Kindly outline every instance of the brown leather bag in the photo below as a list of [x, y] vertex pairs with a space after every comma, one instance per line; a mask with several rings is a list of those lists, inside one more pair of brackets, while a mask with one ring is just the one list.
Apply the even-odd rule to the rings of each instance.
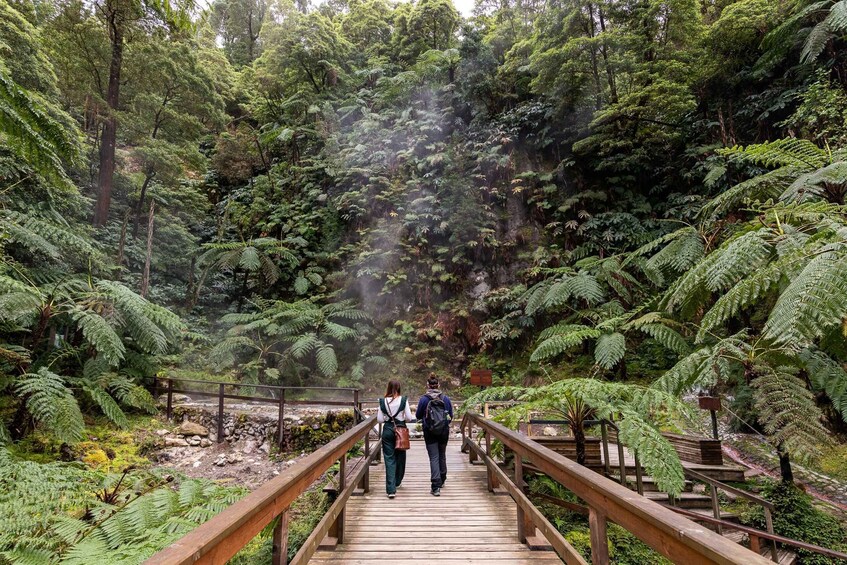
[[400, 450], [404, 451], [410, 449], [410, 440], [409, 429], [405, 426], [405, 422], [401, 427], [397, 422], [396, 417], [404, 408], [406, 400], [405, 398], [401, 398], [401, 403], [396, 413], [392, 416], [389, 411], [389, 403], [388, 399], [383, 399], [384, 408], [384, 412], [391, 421], [393, 425], [395, 436], [395, 450]]

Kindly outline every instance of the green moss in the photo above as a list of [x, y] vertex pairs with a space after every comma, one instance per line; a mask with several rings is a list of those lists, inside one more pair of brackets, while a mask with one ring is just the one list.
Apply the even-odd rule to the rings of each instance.
[[143, 468], [149, 466], [150, 462], [145, 456], [156, 443], [155, 430], [162, 427], [162, 422], [150, 416], [142, 415], [129, 416], [129, 427], [122, 430], [104, 419], [94, 420], [92, 425], [86, 427], [85, 440], [73, 445], [66, 446], [37, 431], [30, 434], [21, 441], [9, 446], [9, 450], [18, 458], [39, 463], [48, 463], [58, 461], [79, 460], [96, 469], [109, 472], [119, 472], [129, 467]]
[[829, 476], [838, 480], [847, 481], [847, 445], [837, 445], [837, 446], [826, 449], [824, 454], [817, 463], [820, 471]]

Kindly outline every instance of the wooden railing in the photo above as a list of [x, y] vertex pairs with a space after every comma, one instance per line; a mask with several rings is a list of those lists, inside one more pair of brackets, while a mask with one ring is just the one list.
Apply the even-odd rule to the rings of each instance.
[[[501, 485], [511, 494], [518, 506], [517, 519], [519, 536], [523, 542], [530, 529], [538, 528], [547, 538], [559, 556], [567, 563], [584, 563], [583, 559], [564, 539], [523, 493], [523, 465], [526, 461], [578, 496], [588, 507], [592, 561], [596, 565], [609, 563], [607, 522], [611, 521], [626, 529], [656, 551], [676, 563], [695, 564], [717, 563], [725, 564], [765, 565], [770, 562], [761, 556], [586, 468], [508, 428], [474, 413], [467, 413], [461, 423], [463, 445], [470, 453], [471, 460], [480, 459], [486, 464], [490, 491]], [[511, 480], [492, 457], [491, 443], [495, 439], [515, 455], [515, 479]], [[480, 429], [484, 436], [485, 449], [474, 440], [475, 429]]]
[[[674, 511], [680, 514], [721, 528], [739, 531], [748, 535], [751, 549], [756, 552], [761, 552], [761, 540], [771, 541], [775, 548], [777, 543], [790, 547], [818, 554], [847, 562], [847, 554], [827, 548], [777, 535], [771, 532], [766, 532], [755, 528], [724, 520], [703, 516], [681, 508], [673, 508]], [[773, 561], [778, 562], [778, 558], [774, 557]]]
[[[359, 389], [340, 387], [317, 387], [279, 386], [174, 378], [153, 378], [154, 395], [157, 400], [162, 393], [166, 394], [166, 416], [169, 421], [173, 417], [173, 394], [180, 394], [217, 399], [218, 416], [217, 421], [217, 443], [224, 442], [224, 422], [225, 400], [238, 400], [269, 404], [278, 406], [278, 444], [283, 447], [285, 437], [284, 422], [285, 406], [310, 405], [350, 407], [355, 411], [360, 410]], [[318, 393], [342, 393], [349, 396], [349, 400], [321, 399], [306, 399], [292, 398], [292, 392], [309, 394]], [[237, 394], [231, 389], [238, 391], [244, 389], [264, 392], [265, 396], [254, 394]], [[201, 387], [207, 387], [206, 391]], [[195, 385], [194, 389], [189, 387]]]
[[[767, 533], [774, 536], [773, 519], [774, 505], [763, 498], [711, 478], [701, 473], [688, 469], [683, 469], [686, 477], [709, 485], [713, 516], [719, 523], [715, 524], [718, 533], [722, 533], [723, 528], [721, 524], [721, 512], [717, 493], [722, 490], [734, 496], [743, 498], [752, 503], [762, 507], [766, 523]], [[770, 549], [771, 557], [774, 562], [779, 562], [776, 540], [771, 539]], [[758, 545], [758, 538], [751, 537], [751, 548], [756, 549]]]
[[[278, 517], [273, 535], [273, 565], [283, 565], [287, 563], [288, 514], [290, 505], [335, 463], [339, 463], [339, 491], [335, 501], [291, 563], [300, 564], [307, 562], [325, 536], [332, 536], [340, 543], [343, 538], [345, 520], [344, 505], [358, 484], [367, 492], [369, 487], [368, 480], [370, 463], [379, 452], [379, 448], [371, 450], [369, 434], [376, 424], [376, 416], [371, 416], [350, 430], [301, 460], [216, 516], [146, 561], [146, 565], [222, 564], [232, 557]], [[364, 456], [359, 459], [355, 472], [348, 478], [347, 467], [347, 453], [364, 439]]]

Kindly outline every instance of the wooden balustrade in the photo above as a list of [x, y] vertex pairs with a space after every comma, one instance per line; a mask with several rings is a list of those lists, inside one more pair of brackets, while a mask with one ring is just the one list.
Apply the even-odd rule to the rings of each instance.
[[307, 489], [336, 462], [342, 462], [340, 491], [333, 505], [295, 558], [297, 563], [305, 563], [317, 547], [323, 536], [332, 530], [339, 539], [343, 537], [344, 519], [343, 507], [356, 485], [361, 483], [366, 489], [368, 469], [378, 449], [371, 450], [370, 442], [365, 441], [365, 454], [361, 460], [361, 466], [350, 481], [346, 481], [344, 471], [348, 452], [359, 442], [366, 439], [376, 423], [376, 416], [371, 416], [348, 431], [299, 461], [294, 465], [247, 496], [146, 561], [146, 565], [222, 564], [233, 556], [267, 526], [278, 518], [274, 533], [273, 565], [283, 565], [287, 562], [288, 510], [292, 502]]
[[[545, 535], [559, 556], [568, 564], [585, 562], [525, 496], [522, 489], [522, 477], [516, 476], [514, 484], [492, 458], [490, 450], [491, 441], [496, 440], [515, 455], [517, 469], [526, 461], [571, 491], [584, 501], [588, 509], [593, 565], [608, 564], [608, 544], [606, 534], [606, 523], [611, 521], [626, 529], [656, 551], [675, 562], [689, 565], [718, 563], [723, 564], [764, 565], [771, 561], [634, 492], [499, 424], [474, 413], [467, 413], [462, 421], [463, 446], [470, 452], [471, 459], [481, 459], [487, 466], [489, 471], [512, 496], [519, 507], [519, 532], [525, 532], [529, 524], [525, 523], [525, 517]], [[485, 450], [474, 441], [474, 429], [480, 429], [485, 435]]]

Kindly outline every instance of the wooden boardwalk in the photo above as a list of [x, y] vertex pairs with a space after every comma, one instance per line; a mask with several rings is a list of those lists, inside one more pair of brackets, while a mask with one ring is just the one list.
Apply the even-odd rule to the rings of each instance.
[[461, 441], [454, 439], [447, 445], [448, 479], [440, 497], [430, 496], [429, 466], [423, 441], [413, 441], [407, 456], [406, 476], [394, 499], [388, 499], [385, 492], [383, 464], [371, 468], [370, 493], [351, 497], [346, 506], [346, 523], [343, 543], [333, 550], [319, 550], [308, 563], [323, 565], [384, 565], [417, 562], [439, 564], [535, 565], [562, 564], [554, 551], [532, 551], [517, 540], [516, 506], [509, 495], [488, 493], [485, 466], [469, 464], [467, 455], [460, 453]]

